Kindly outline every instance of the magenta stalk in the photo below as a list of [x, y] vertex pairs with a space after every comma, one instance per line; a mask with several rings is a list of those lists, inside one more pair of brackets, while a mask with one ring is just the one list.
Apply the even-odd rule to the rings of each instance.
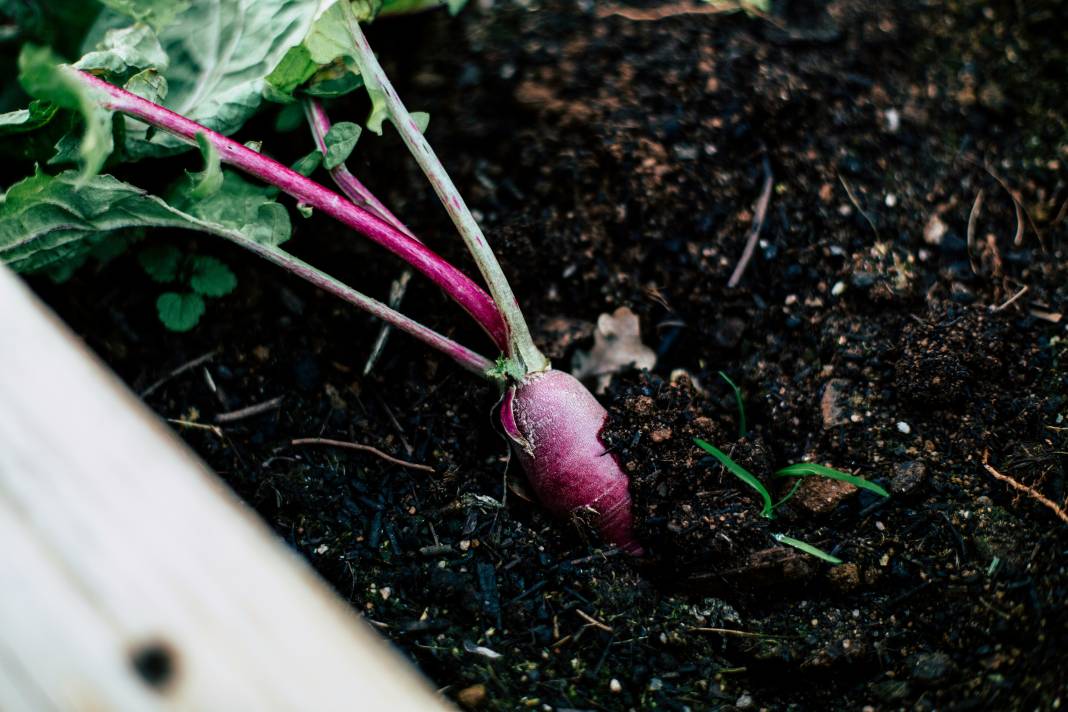
[[378, 61], [364, 34], [349, 3], [342, 3], [346, 25], [353, 44], [354, 58], [368, 87], [376, 86], [382, 91], [389, 114], [402, 139], [431, 184], [452, 220], [481, 273], [506, 325], [508, 341], [505, 353], [526, 373], [542, 372], [550, 368], [550, 362], [536, 347], [517, 300], [506, 277], [475, 219], [439, 159], [407, 110]]
[[412, 336], [449, 357], [462, 367], [478, 376], [489, 379], [489, 373], [496, 365], [487, 358], [400, 313], [386, 305], [351, 288], [330, 276], [280, 249], [268, 247], [247, 238], [223, 235], [227, 238], [316, 286], [377, 317], [392, 326]]
[[[353, 202], [365, 208], [413, 239], [418, 239], [356, 176], [351, 173], [344, 162], [328, 170], [335, 184]], [[305, 115], [307, 119], [315, 142], [321, 154], [325, 157], [328, 151], [326, 137], [331, 127], [331, 121], [320, 101], [314, 98], [308, 98], [303, 104]], [[364, 367], [364, 376], [369, 373], [378, 357], [384, 349], [390, 333], [390, 326], [386, 323], [379, 331]], [[411, 276], [411, 270], [405, 269], [398, 280], [393, 283], [388, 306], [395, 309], [399, 308]]]
[[[351, 173], [343, 162], [329, 171], [333, 180], [340, 190], [356, 204], [371, 212], [406, 235], [414, 239], [418, 239], [356, 176]], [[316, 145], [325, 157], [327, 150], [325, 138], [331, 127], [331, 122], [322, 105], [317, 99], [312, 98], [304, 101], [304, 108]]]
[[464, 274], [424, 245], [373, 214], [280, 163], [176, 113], [124, 90], [85, 72], [71, 69], [73, 75], [105, 96], [103, 103], [106, 108], [132, 116], [169, 133], [190, 144], [194, 144], [198, 133], [204, 134], [218, 152], [222, 161], [279, 188], [305, 205], [322, 211], [389, 250], [429, 278], [473, 317], [487, 332], [500, 349], [506, 349], [508, 344], [507, 331], [499, 309], [487, 293]]

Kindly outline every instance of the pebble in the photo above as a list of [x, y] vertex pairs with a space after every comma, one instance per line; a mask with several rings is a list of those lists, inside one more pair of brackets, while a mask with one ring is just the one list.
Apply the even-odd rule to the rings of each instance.
[[852, 383], [849, 379], [835, 378], [828, 381], [824, 388], [820, 403], [823, 427], [829, 429], [847, 423], [849, 419], [846, 410], [847, 390]]
[[895, 465], [889, 483], [889, 489], [896, 494], [905, 494], [917, 488], [926, 479], [927, 473], [926, 465], [922, 461], [916, 460], [910, 460]]
[[907, 422], [903, 421], [899, 421], [896, 423], [896, 427], [899, 432], [907, 435], [911, 433], [911, 427]]
[[857, 492], [858, 488], [847, 482], [836, 480], [810, 477], [805, 478], [798, 490], [794, 500], [800, 507], [814, 514], [821, 514], [831, 511], [840, 504], [843, 500]]
[[886, 195], [884, 201], [886, 206], [891, 208], [896, 206], [897, 202], [896, 195], [891, 193]]
[[837, 281], [833, 286], [831, 290], [831, 294], [836, 297], [841, 296], [846, 290], [847, 286], [844, 281]]
[[618, 679], [612, 678], [609, 684], [609, 688], [611, 692], [615, 694], [619, 694], [622, 690], [622, 686]]
[[744, 710], [753, 709], [755, 705], [752, 696], [748, 693], [744, 693], [735, 701], [735, 707], [740, 710]]
[[894, 108], [889, 108], [884, 115], [887, 130], [891, 133], [896, 133], [900, 127], [900, 112]]
[[481, 684], [475, 684], [460, 690], [457, 694], [457, 700], [465, 707], [472, 709], [478, 708], [485, 702], [487, 695], [487, 691], [485, 685]]
[[923, 236], [924, 240], [927, 244], [936, 246], [941, 244], [943, 238], [948, 230], [948, 226], [941, 220], [940, 216], [936, 213], [929, 218], [923, 230]]

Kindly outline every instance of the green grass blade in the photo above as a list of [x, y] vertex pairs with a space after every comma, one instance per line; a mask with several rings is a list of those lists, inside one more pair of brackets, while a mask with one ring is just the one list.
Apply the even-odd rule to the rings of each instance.
[[774, 505], [770, 493], [757, 478], [717, 448], [699, 438], [695, 438], [695, 443], [701, 448], [713, 456], [729, 471], [759, 493], [763, 500], [764, 504], [761, 515], [769, 519], [774, 517]]
[[793, 477], [820, 476], [846, 482], [859, 488], [867, 490], [884, 497], [889, 497], [890, 493], [880, 486], [860, 477], [831, 468], [811, 463], [798, 463], [780, 469], [775, 473], [775, 477]]
[[781, 499], [773, 505], [773, 509], [778, 509], [782, 505], [792, 498], [804, 480], [798, 479], [797, 480], [786, 495]]
[[834, 565], [842, 564], [843, 561], [811, 544], [788, 536], [783, 534], [772, 534], [773, 538], [778, 542], [798, 549], [804, 552]]
[[745, 437], [747, 430], [746, 417], [743, 399], [740, 388], [730, 379], [724, 371], [720, 370], [718, 374], [732, 389], [734, 393], [739, 413], [739, 437]]

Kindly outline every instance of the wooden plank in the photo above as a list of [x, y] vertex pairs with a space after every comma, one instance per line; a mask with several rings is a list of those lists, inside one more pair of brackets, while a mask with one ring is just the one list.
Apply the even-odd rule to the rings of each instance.
[[339, 599], [153, 415], [124, 388], [10, 272], [0, 266], [0, 710], [431, 710], [447, 708], [413, 669]]

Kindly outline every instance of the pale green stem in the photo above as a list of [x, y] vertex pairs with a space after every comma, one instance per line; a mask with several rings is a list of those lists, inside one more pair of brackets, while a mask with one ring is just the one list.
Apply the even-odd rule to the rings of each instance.
[[376, 58], [348, 2], [342, 2], [344, 13], [355, 51], [355, 59], [369, 92], [380, 91], [385, 100], [390, 117], [405, 144], [432, 185], [473, 257], [504, 320], [508, 330], [509, 357], [516, 361], [524, 373], [544, 371], [551, 367], [548, 359], [537, 349], [513, 292], [497, 260], [478, 225], [440, 161], [405, 107]]

